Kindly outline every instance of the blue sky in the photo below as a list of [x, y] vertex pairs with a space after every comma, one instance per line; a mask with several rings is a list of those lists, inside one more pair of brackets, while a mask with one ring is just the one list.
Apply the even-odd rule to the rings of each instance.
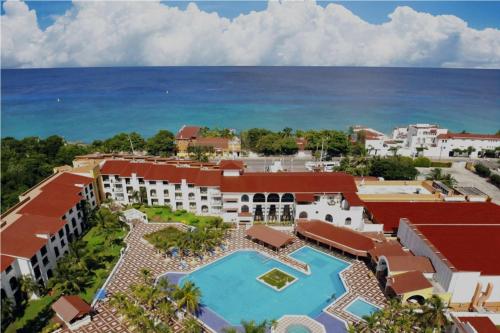
[[[388, 14], [393, 12], [396, 7], [401, 6], [409, 6], [418, 11], [425, 12], [435, 15], [450, 14], [457, 16], [468, 22], [469, 26], [476, 29], [483, 29], [489, 27], [500, 28], [500, 2], [490, 1], [334, 1], [332, 2], [341, 4], [366, 21], [370, 23], [378, 24], [388, 21]], [[264, 10], [267, 5], [267, 1], [192, 1], [196, 3], [200, 9], [211, 12], [215, 11], [221, 16], [231, 18], [254, 11]], [[52, 24], [54, 15], [60, 15], [72, 7], [71, 1], [26, 1], [29, 7], [36, 10], [39, 24], [42, 29], [45, 29], [48, 25]], [[191, 1], [164, 1], [170, 5], [184, 9]], [[332, 1], [319, 1], [318, 4], [324, 6]]]

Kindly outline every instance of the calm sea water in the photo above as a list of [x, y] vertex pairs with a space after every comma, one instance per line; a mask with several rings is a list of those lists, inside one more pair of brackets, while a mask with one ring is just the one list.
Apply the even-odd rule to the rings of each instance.
[[122, 131], [136, 131], [148, 137], [160, 129], [176, 130], [184, 124], [195, 124], [213, 127], [228, 127], [240, 130], [253, 127], [264, 127], [276, 130], [286, 127], [306, 129], [316, 128], [345, 129], [354, 124], [366, 125], [388, 132], [395, 126], [418, 122], [436, 123], [456, 131], [495, 132], [500, 128], [500, 70], [423, 69], [403, 68], [245, 67], [173, 67], [141, 68], [94, 68], [2, 70], [1, 90], [2, 94], [2, 137], [9, 136], [22, 137], [32, 135], [45, 136], [59, 134], [70, 140], [90, 141], [99, 138], [105, 138]]

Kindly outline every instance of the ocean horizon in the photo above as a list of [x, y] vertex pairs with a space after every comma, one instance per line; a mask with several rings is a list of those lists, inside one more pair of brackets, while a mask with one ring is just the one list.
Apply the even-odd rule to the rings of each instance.
[[334, 129], [345, 130], [352, 125], [364, 125], [389, 133], [393, 127], [416, 123], [434, 123], [454, 131], [493, 133], [500, 129], [500, 70], [379, 67], [114, 67], [35, 69], [2, 69], [2, 125], [2, 137], [11, 136], [15, 137], [60, 135], [71, 141], [90, 142], [95, 139], [104, 139], [117, 133], [135, 131], [147, 137], [164, 128], [176, 132], [182, 125], [186, 124], [242, 130], [254, 127], [262, 127], [274, 130], [290, 127], [294, 129]]

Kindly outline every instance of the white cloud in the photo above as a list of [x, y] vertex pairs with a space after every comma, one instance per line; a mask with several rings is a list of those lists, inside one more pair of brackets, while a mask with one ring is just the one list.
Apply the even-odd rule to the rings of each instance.
[[437, 16], [415, 11], [408, 7], [399, 7], [389, 15], [389, 22], [378, 25], [367, 23], [341, 5], [333, 4], [323, 7], [311, 2], [270, 2], [266, 10], [242, 15], [232, 20], [199, 10], [195, 4], [191, 4], [183, 11], [158, 2], [75, 2], [73, 8], [43, 31], [38, 27], [35, 14], [22, 2], [8, 1], [3, 4], [5, 13], [2, 17], [2, 43], [1, 58], [3, 67], [29, 67], [167, 65], [327, 65], [474, 67], [500, 68], [500, 29], [475, 30], [468, 27], [466, 22], [454, 16], [447, 15]]

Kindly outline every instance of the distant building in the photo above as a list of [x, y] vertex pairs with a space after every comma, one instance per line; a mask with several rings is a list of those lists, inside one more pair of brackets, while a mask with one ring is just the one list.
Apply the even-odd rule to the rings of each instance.
[[241, 144], [240, 140], [236, 135], [231, 138], [207, 137], [203, 137], [201, 133], [203, 128], [196, 126], [183, 126], [179, 131], [176, 136], [176, 140], [177, 156], [185, 158], [185, 157], [189, 157], [189, 147], [212, 147], [213, 149], [212, 157], [238, 157], [241, 152]]
[[413, 124], [406, 127], [398, 127], [393, 130], [392, 137], [388, 137], [377, 131], [369, 128], [357, 127], [354, 128], [355, 133], [362, 131], [365, 133], [365, 147], [370, 155], [381, 156], [388, 156], [397, 154], [404, 156], [424, 156], [432, 158], [445, 158], [455, 156], [469, 156], [472, 158], [481, 157], [487, 151], [492, 151], [497, 153], [500, 146], [500, 135], [460, 133], [450, 133], [447, 129], [441, 128], [437, 125], [427, 124]]

